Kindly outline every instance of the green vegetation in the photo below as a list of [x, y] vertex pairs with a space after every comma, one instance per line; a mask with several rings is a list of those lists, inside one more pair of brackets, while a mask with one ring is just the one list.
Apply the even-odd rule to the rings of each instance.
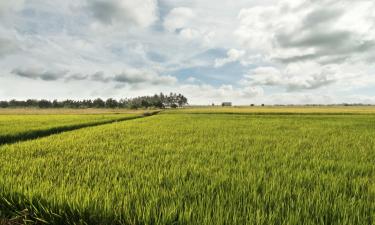
[[108, 108], [78, 108], [80, 109], [72, 108], [55, 108], [51, 109], [33, 108], [0, 108], [0, 115], [84, 115], [107, 114], [140, 114], [148, 112], [155, 112], [161, 110], [139, 109], [135, 109], [129, 110], [131, 109], [114, 108], [116, 109]]
[[179, 113], [202, 114], [252, 114], [252, 115], [256, 114], [263, 115], [267, 114], [278, 115], [294, 115], [298, 114], [311, 115], [344, 115], [371, 114], [375, 114], [375, 106], [314, 106], [316, 107], [308, 106], [284, 106], [248, 107], [242, 107], [195, 107], [168, 111], [168, 113]]
[[3, 146], [0, 149], [0, 216], [9, 218], [19, 216], [41, 223], [45, 221], [54, 224], [289, 224], [375, 224], [375, 115], [282, 115], [180, 114], [162, 114], [157, 116], [77, 130], [26, 142]]
[[0, 144], [8, 143], [47, 135], [63, 131], [71, 130], [84, 127], [108, 123], [115, 121], [120, 121], [138, 117], [141, 115], [131, 114], [105, 114], [101, 115], [0, 115]]
[[94, 100], [66, 100], [62, 101], [54, 100], [53, 101], [41, 99], [41, 100], [30, 99], [26, 100], [20, 100], [0, 101], [0, 108], [39, 108], [43, 109], [50, 108], [73, 108], [77, 109], [86, 108], [129, 108], [133, 109], [142, 108], [161, 108], [170, 107], [175, 108], [183, 106], [188, 104], [188, 99], [181, 94], [171, 93], [168, 95], [162, 93], [151, 96], [140, 96], [133, 98], [123, 98], [118, 100], [111, 98], [104, 100], [98, 98]]

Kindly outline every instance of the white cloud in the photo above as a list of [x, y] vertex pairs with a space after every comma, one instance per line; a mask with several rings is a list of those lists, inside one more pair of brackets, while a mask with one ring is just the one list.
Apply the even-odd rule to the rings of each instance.
[[16, 68], [11, 71], [12, 74], [25, 78], [34, 79], [39, 79], [45, 81], [55, 81], [61, 79], [63, 79], [68, 72], [67, 70], [46, 70], [42, 68], [38, 67], [32, 67], [28, 68]]
[[195, 16], [195, 14], [191, 8], [185, 7], [179, 7], [171, 10], [165, 18], [163, 24], [165, 29], [171, 32], [175, 32], [176, 30], [185, 28], [190, 27], [191, 23]]
[[239, 13], [238, 18], [240, 22], [240, 26], [238, 28], [235, 33], [239, 38], [243, 46], [247, 48], [262, 51], [270, 51], [272, 47], [272, 33], [275, 29], [275, 20], [277, 16], [277, 8], [274, 6], [257, 6], [252, 8], [246, 9], [242, 9]]
[[13, 12], [19, 11], [23, 8], [24, 2], [24, 0], [13, 0], [9, 1], [0, 1], [0, 16], [5, 14], [9, 14]]
[[170, 85], [174, 84], [178, 81], [175, 77], [167, 75], [168, 76], [162, 76], [155, 73], [151, 71], [143, 70], [131, 69], [127, 69], [129, 70], [124, 70], [123, 72], [118, 74], [114, 76], [113, 80], [117, 82], [124, 83], [132, 84], [147, 83], [154, 85]]
[[0, 60], [1, 58], [16, 52], [19, 50], [18, 46], [15, 40], [5, 39], [4, 39], [0, 37]]
[[[330, 66], [326, 66], [321, 69], [313, 64], [309, 63], [305, 63], [305, 65], [293, 64], [289, 65], [286, 69], [280, 71], [279, 69], [272, 67], [259, 67], [251, 71], [250, 74], [246, 75], [243, 82], [251, 85], [271, 86], [275, 86], [284, 87], [288, 91], [292, 91], [309, 90], [318, 89], [322, 87], [327, 86], [334, 83], [338, 80], [337, 76], [338, 70], [336, 67]], [[311, 67], [310, 71], [303, 71], [303, 69]]]
[[338, 90], [351, 89], [354, 83], [358, 84], [370, 78], [364, 74], [374, 73], [375, 69], [369, 62], [364, 67], [364, 62], [374, 61], [375, 47], [375, 20], [369, 18], [374, 18], [375, 3], [371, 1], [343, 1], [339, 2], [327, 0], [315, 1], [300, 1], [280, 0], [277, 4], [258, 6], [241, 10], [238, 17], [240, 24], [235, 33], [247, 54], [254, 52], [261, 55], [261, 61], [254, 61], [254, 58], [243, 58], [245, 64], [249, 65], [255, 63], [269, 66], [258, 66], [247, 75], [243, 81], [252, 84], [279, 88], [283, 88], [287, 91], [305, 91], [319, 89], [328, 86], [332, 86]]
[[65, 81], [90, 81], [88, 80], [105, 83], [111, 82], [120, 83], [131, 85], [141, 84], [158, 85], [166, 85], [166, 86], [175, 84], [178, 81], [175, 77], [167, 75], [160, 75], [152, 71], [146, 70], [142, 70], [131, 68], [123, 69], [122, 72], [112, 76], [107, 76], [103, 71], [99, 71], [94, 73], [90, 75], [86, 75], [77, 73], [69, 73], [69, 71], [56, 69], [52, 70], [47, 70], [41, 67], [30, 67], [26, 68], [16, 68], [11, 71], [11, 73], [18, 76], [23, 78], [34, 79], [34, 80], [39, 79], [45, 81], [53, 81], [65, 79]]
[[234, 102], [237, 104], [252, 102], [255, 98], [263, 96], [264, 93], [262, 88], [257, 86], [240, 88], [236, 88], [231, 85], [223, 85], [219, 87], [215, 87], [211, 85], [205, 84], [195, 85], [197, 84], [191, 84], [187, 85], [181, 85], [178, 89], [188, 97], [193, 103], [198, 104], [203, 104], [220, 103], [223, 101], [227, 101]]
[[375, 35], [373, 29], [375, 22], [369, 18], [374, 18], [375, 3], [368, 1], [344, 1], [344, 4], [340, 4], [330, 1], [309, 1], [305, 0], [295, 4], [290, 1], [279, 1], [279, 5], [269, 6], [260, 6], [241, 10], [239, 14], [240, 25], [236, 32], [244, 47], [253, 50], [260, 51], [271, 59], [280, 60], [285, 63], [299, 61], [314, 60], [321, 64], [325, 64], [350, 59], [354, 59], [362, 54], [365, 58], [374, 53]]
[[201, 34], [198, 30], [191, 28], [185, 28], [181, 30], [179, 34], [180, 34], [181, 37], [192, 40], [193, 39], [195, 39], [201, 36]]
[[103, 24], [110, 25], [118, 24], [129, 25], [137, 25], [141, 27], [147, 27], [154, 23], [158, 19], [157, 2], [156, 0], [144, 0], [140, 1], [134, 0], [87, 0], [87, 9], [92, 15], [92, 16]]
[[245, 51], [241, 50], [234, 49], [230, 49], [227, 53], [227, 58], [216, 59], [215, 62], [215, 67], [219, 67], [223, 66], [228, 63], [234, 62], [239, 60], [245, 55]]
[[[181, 92], [190, 97], [192, 103], [205, 103], [227, 101], [242, 103], [314, 102], [356, 100], [370, 101], [367, 95], [374, 95], [375, 77], [375, 2], [370, 0], [353, 1], [345, 0], [338, 1], [328, 0], [311, 1], [307, 0], [237, 0], [223, 0], [218, 3], [212, 0], [99, 0], [33, 1], [14, 0], [0, 2], [0, 87], [3, 96], [29, 96], [59, 96], [63, 98], [71, 96], [98, 96], [139, 95], [173, 91]], [[28, 87], [28, 83], [40, 88], [37, 92]], [[8, 88], [13, 83], [12, 87], [20, 87], [19, 93]]]

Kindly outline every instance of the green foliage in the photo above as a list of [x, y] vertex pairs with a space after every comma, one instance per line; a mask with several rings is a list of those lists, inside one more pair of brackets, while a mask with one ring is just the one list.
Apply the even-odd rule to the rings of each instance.
[[236, 115], [163, 114], [151, 117], [78, 130], [31, 141], [0, 147], [0, 217], [21, 215], [34, 221], [47, 221], [52, 224], [341, 224], [375, 224], [375, 142], [374, 115]]
[[154, 107], [155, 108], [163, 108], [168, 107], [177, 106], [181, 107], [188, 104], [187, 98], [181, 94], [171, 93], [168, 96], [161, 93], [158, 95], [156, 94], [152, 96], [140, 96], [132, 98], [123, 98], [118, 101], [112, 98], [109, 98], [105, 101], [99, 98], [92, 100], [65, 100], [61, 101], [55, 100], [51, 101], [47, 100], [41, 100], [29, 99], [25, 101], [21, 100], [16, 100], [14, 99], [9, 101], [0, 101], [0, 108], [20, 108], [24, 107], [53, 108], [129, 108], [133, 109]]

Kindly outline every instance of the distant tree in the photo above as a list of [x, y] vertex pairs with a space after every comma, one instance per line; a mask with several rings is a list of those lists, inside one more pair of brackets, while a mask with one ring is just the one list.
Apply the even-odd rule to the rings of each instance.
[[61, 108], [62, 106], [62, 105], [59, 101], [55, 99], [54, 101], [53, 99], [52, 106], [54, 108]]
[[180, 94], [178, 95], [176, 100], [178, 105], [180, 106], [178, 107], [181, 107], [187, 104], [188, 104], [187, 98], [184, 96]]
[[114, 108], [118, 107], [118, 103], [115, 99], [111, 98], [110, 98], [106, 100], [105, 105], [107, 108]]
[[80, 108], [91, 108], [93, 107], [93, 103], [92, 100], [84, 100], [80, 102], [79, 101]]
[[29, 100], [26, 100], [25, 105], [25, 107], [38, 107], [38, 100], [31, 99], [27, 99]]
[[77, 108], [77, 105], [75, 101], [67, 99], [67, 100], [62, 101], [61, 103], [62, 107], [67, 108]]
[[120, 99], [118, 103], [118, 107], [123, 108], [128, 108], [129, 106], [129, 101], [126, 99]]
[[152, 105], [149, 103], [150, 102], [145, 99], [144, 98], [141, 102], [141, 107], [146, 108], [150, 107]]
[[154, 107], [158, 108], [162, 108], [160, 109], [164, 108], [165, 108], [165, 107], [162, 101], [160, 100], [159, 100], [154, 103]]
[[141, 104], [138, 103], [140, 102], [134, 102], [136, 101], [130, 103], [130, 108], [133, 109], [137, 109], [141, 108]]
[[9, 103], [6, 101], [0, 101], [0, 108], [5, 108], [9, 107]]
[[8, 105], [9, 103], [9, 107], [19, 107], [19, 102], [14, 99], [10, 100], [12, 101], [9, 101]]
[[50, 101], [46, 100], [40, 100], [38, 103], [38, 107], [41, 108], [50, 108], [52, 107], [52, 103]]
[[163, 93], [160, 93], [159, 97], [160, 101], [163, 103], [164, 107], [166, 103], [166, 98]]
[[187, 98], [181, 94], [171, 93], [168, 95], [161, 93], [150, 96], [141, 96], [133, 98], [125, 98], [118, 101], [112, 98], [110, 98], [105, 101], [99, 98], [92, 100], [71, 100], [69, 99], [61, 101], [55, 100], [51, 101], [47, 100], [39, 100], [29, 99], [25, 101], [19, 101], [14, 99], [10, 101], [0, 101], [0, 107], [4, 108], [7, 107], [26, 107], [55, 108], [96, 108], [130, 108], [134, 109], [143, 108], [151, 108], [149, 107], [160, 108], [170, 107], [174, 108], [181, 107], [188, 104]]
[[100, 98], [98, 98], [94, 100], [92, 104], [93, 107], [98, 108], [104, 108], [105, 106], [105, 102]]

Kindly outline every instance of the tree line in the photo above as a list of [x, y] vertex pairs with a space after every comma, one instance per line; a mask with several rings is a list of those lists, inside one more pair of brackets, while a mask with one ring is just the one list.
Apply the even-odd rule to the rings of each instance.
[[26, 100], [20, 100], [0, 101], [0, 108], [30, 107], [37, 108], [128, 108], [132, 109], [145, 108], [174, 108], [181, 107], [188, 104], [188, 99], [181, 94], [171, 93], [169, 95], [161, 93], [150, 96], [141, 96], [133, 98], [125, 98], [118, 100], [113, 98], [109, 98], [105, 100], [99, 98], [92, 100], [65, 100], [61, 101], [55, 100], [52, 101], [43, 99], [41, 100], [30, 99]]

